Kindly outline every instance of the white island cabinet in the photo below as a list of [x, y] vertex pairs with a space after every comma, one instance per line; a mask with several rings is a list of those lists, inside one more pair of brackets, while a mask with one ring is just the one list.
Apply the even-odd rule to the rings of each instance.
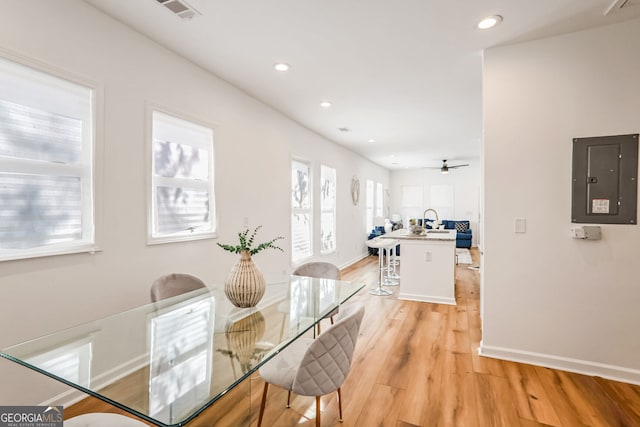
[[384, 235], [380, 237], [400, 240], [401, 267], [400, 272], [401, 277], [398, 298], [402, 299], [434, 303], [455, 305], [455, 264], [456, 230], [438, 230], [430, 231], [421, 235], [415, 235], [405, 229], [400, 229]]

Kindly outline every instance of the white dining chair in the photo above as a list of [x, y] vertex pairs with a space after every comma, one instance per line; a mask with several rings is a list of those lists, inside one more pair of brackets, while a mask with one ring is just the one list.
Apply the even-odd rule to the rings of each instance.
[[[333, 264], [326, 262], [309, 262], [299, 266], [294, 270], [293, 275], [304, 276], [323, 279], [340, 280], [340, 270]], [[334, 322], [334, 317], [340, 309], [336, 308], [326, 315], [330, 320], [332, 325]], [[317, 330], [318, 336], [321, 332], [320, 321], [317, 324]]]
[[186, 293], [194, 290], [207, 287], [202, 280], [190, 274], [178, 273], [173, 273], [162, 276], [154, 281], [151, 287], [150, 293], [152, 302], [156, 302], [165, 299]]
[[320, 397], [327, 394], [337, 391], [339, 408], [339, 417], [342, 422], [342, 405], [341, 386], [349, 373], [350, 367], [365, 309], [363, 303], [357, 302], [342, 306], [336, 318], [336, 322], [316, 339], [306, 338], [300, 338], [284, 349], [261, 367], [259, 371], [265, 382], [258, 421], [258, 427], [262, 424], [268, 389], [270, 384], [275, 385], [288, 390], [287, 407], [290, 407], [290, 398], [292, 392], [299, 395], [316, 397], [316, 427], [321, 426], [320, 407]]
[[88, 413], [73, 417], [64, 421], [64, 427], [148, 427], [148, 425], [136, 419], [115, 413]]

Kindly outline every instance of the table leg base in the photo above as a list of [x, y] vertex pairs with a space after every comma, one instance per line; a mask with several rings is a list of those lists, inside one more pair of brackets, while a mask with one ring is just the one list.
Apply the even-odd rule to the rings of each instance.
[[386, 289], [380, 288], [381, 287], [377, 287], [375, 288], [370, 290], [369, 293], [370, 294], [380, 296], [388, 296], [393, 294], [393, 292]]

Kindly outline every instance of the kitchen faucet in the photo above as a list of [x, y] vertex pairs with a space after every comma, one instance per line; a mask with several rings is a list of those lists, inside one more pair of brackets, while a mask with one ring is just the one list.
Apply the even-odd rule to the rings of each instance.
[[434, 213], [436, 217], [436, 223], [434, 228], [437, 228], [439, 224], [439, 218], [438, 214], [436, 210], [432, 208], [427, 208], [423, 213], [423, 220], [422, 224], [424, 229], [426, 230], [427, 229], [426, 224], [426, 213], [430, 211]]

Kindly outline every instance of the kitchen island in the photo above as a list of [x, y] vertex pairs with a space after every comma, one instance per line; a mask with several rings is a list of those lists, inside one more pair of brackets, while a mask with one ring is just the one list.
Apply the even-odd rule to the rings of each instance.
[[455, 264], [456, 230], [429, 230], [420, 234], [415, 234], [406, 229], [400, 229], [380, 236], [384, 239], [396, 239], [400, 241], [401, 247], [401, 278], [398, 298], [402, 299], [435, 303], [455, 305]]

